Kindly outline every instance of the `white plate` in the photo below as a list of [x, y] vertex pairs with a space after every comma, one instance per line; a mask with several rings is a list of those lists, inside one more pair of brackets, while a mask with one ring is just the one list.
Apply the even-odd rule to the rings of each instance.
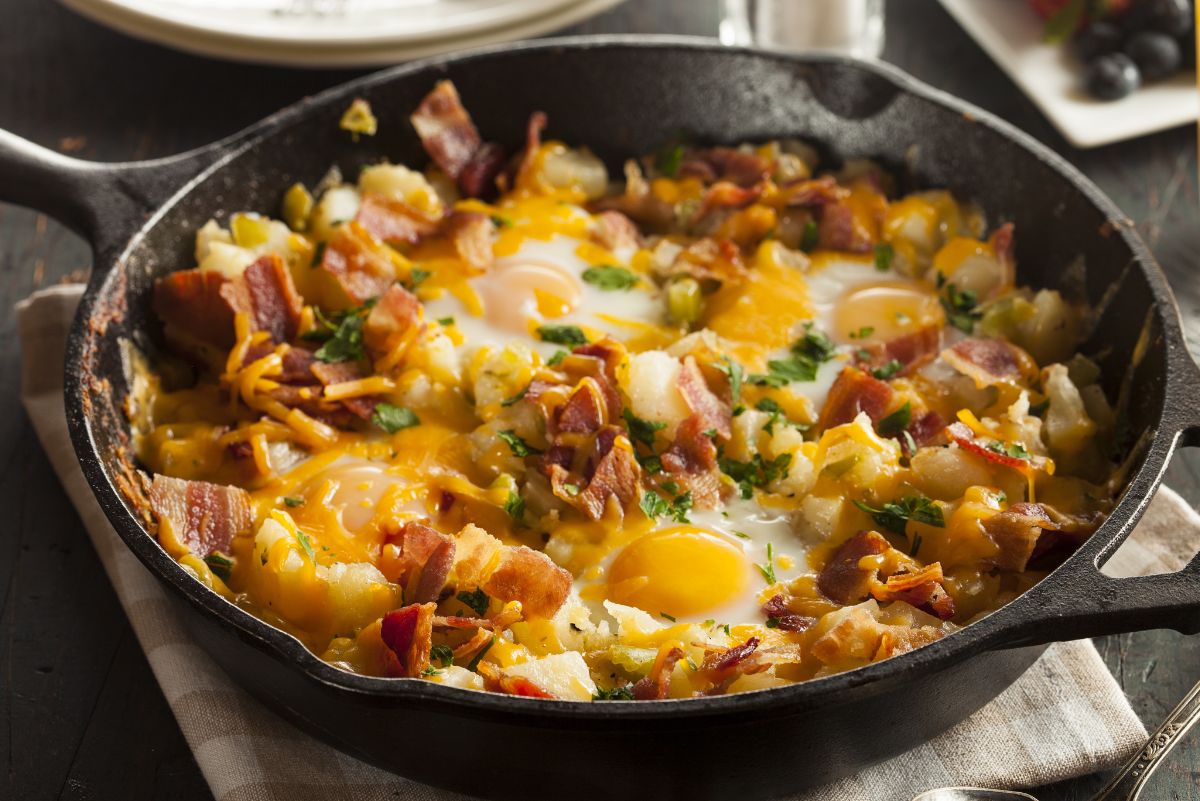
[[[133, 36], [197, 54], [237, 60], [305, 67], [349, 67], [376, 66], [468, 48], [535, 36], [572, 25], [613, 7], [625, 0], [245, 0], [61, 0], [63, 4], [99, 23]], [[303, 4], [314, 10], [340, 6], [342, 14], [308, 13], [278, 14], [269, 9]], [[170, 13], [152, 13], [165, 8]]]
[[1043, 22], [1023, 0], [940, 0], [942, 5], [1033, 101], [1071, 144], [1083, 148], [1107, 144], [1194, 122], [1200, 115], [1200, 97], [1194, 72], [1182, 73], [1169, 80], [1146, 85], [1125, 98], [1115, 101], [1102, 101], [1091, 98], [1082, 89], [1082, 66], [1064, 45], [1048, 44], [1042, 41]]

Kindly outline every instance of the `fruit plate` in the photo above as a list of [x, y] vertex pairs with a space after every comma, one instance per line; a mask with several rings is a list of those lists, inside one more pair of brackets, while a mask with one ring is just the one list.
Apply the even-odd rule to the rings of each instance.
[[1200, 117], [1200, 93], [1194, 71], [1183, 72], [1168, 80], [1146, 85], [1121, 100], [1111, 101], [1096, 100], [1086, 94], [1082, 85], [1083, 68], [1066, 46], [1042, 41], [1043, 22], [1026, 3], [1012, 0], [940, 0], [941, 4], [1014, 81], [1071, 144], [1082, 149], [1099, 146], [1194, 122]]

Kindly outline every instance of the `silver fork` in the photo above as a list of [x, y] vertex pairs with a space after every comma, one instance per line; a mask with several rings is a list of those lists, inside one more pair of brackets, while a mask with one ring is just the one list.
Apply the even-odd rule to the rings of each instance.
[[[1149, 778], [1175, 746], [1200, 719], [1200, 683], [1197, 683], [1154, 733], [1141, 751], [1134, 755], [1092, 801], [1136, 801]], [[970, 787], [945, 787], [924, 792], [914, 797], [911, 801], [1014, 801], [1018, 799], [1037, 801], [1035, 797], [1024, 792]]]

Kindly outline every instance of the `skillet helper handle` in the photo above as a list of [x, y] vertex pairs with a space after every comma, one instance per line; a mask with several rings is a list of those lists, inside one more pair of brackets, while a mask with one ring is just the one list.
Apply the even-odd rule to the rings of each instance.
[[[1172, 573], [1117, 578], [1103, 573], [1100, 569], [1134, 528], [1127, 521], [1125, 530], [1112, 537], [1094, 536], [1083, 544], [1075, 556], [1059, 568], [1055, 581], [1037, 585], [1018, 600], [1021, 610], [1003, 608], [996, 613], [1004, 622], [998, 625], [994, 647], [1016, 647], [1154, 629], [1172, 629], [1185, 634], [1200, 634], [1200, 529], [1186, 533], [1197, 552], [1182, 569]], [[1178, 447], [1200, 447], [1200, 372], [1180, 335], [1170, 346], [1167, 362], [1169, 385], [1163, 415], [1152, 447], [1166, 450], [1160, 469], [1164, 470]], [[1159, 476], [1138, 478], [1129, 488], [1129, 495], [1148, 505], [1159, 484]]]
[[1094, 801], [1136, 801], [1153, 772], [1161, 765], [1171, 751], [1200, 720], [1200, 683], [1197, 683], [1154, 733], [1142, 750], [1135, 754], [1095, 798]]
[[89, 240], [97, 254], [106, 253], [127, 241], [154, 211], [186, 182], [216, 160], [226, 150], [221, 145], [212, 145], [168, 158], [140, 162], [102, 163], [86, 161], [64, 156], [0, 129], [0, 200], [36, 209], [48, 214]]

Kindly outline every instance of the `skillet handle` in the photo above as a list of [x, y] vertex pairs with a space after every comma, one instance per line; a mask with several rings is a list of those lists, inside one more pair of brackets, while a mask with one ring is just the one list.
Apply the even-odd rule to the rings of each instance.
[[[0, 129], [0, 200], [44, 211], [90, 241], [96, 254], [108, 254], [128, 240], [153, 212], [186, 183], [229, 151], [228, 141], [214, 144], [172, 157], [138, 162], [98, 163], [71, 158], [47, 149]], [[111, 262], [97, 259], [97, 269], [106, 269]]]
[[[1025, 646], [1151, 629], [1172, 629], [1185, 634], [1200, 634], [1200, 527], [1188, 534], [1197, 552], [1186, 566], [1174, 573], [1118, 578], [1104, 574], [1101, 569], [1136, 526], [1132, 521], [1125, 521], [1123, 528], [1112, 536], [1103, 536], [1103, 529], [1082, 545], [1077, 553], [1056, 571], [1054, 579], [1035, 586], [1013, 604], [995, 613], [1005, 619], [996, 629], [995, 647]], [[1178, 447], [1200, 447], [1200, 370], [1189, 354], [1181, 333], [1169, 338], [1167, 362], [1168, 384], [1162, 420], [1151, 447], [1165, 452], [1157, 475], [1136, 480], [1126, 492], [1141, 501], [1143, 511], [1158, 488], [1162, 473]]]

